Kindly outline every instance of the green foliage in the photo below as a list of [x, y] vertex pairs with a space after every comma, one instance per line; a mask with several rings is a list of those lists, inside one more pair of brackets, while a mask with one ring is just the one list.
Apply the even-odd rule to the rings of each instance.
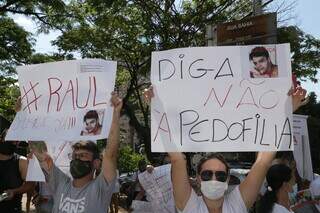
[[27, 58], [31, 55], [32, 51], [32, 39], [30, 33], [26, 32], [23, 28], [19, 26], [10, 18], [3, 16], [2, 18], [0, 15], [0, 74], [8, 75], [14, 73], [15, 66], [26, 62]]
[[316, 39], [316, 38], [310, 35], [303, 32], [302, 30], [295, 26], [291, 26], [278, 29], [278, 43], [290, 43], [292, 56], [292, 69], [299, 79], [309, 79], [315, 83], [318, 81], [316, 78], [317, 71], [320, 67], [320, 39]]
[[61, 51], [70, 52], [77, 51], [81, 53], [82, 57], [93, 57], [114, 59], [119, 62], [120, 71], [117, 78], [117, 86], [123, 94], [124, 100], [123, 112], [129, 117], [131, 126], [135, 128], [141, 143], [144, 143], [147, 151], [148, 158], [151, 158], [150, 143], [149, 108], [143, 102], [141, 94], [143, 89], [147, 87], [149, 82], [148, 78], [150, 69], [152, 51], [163, 50], [180, 47], [201, 46], [206, 45], [205, 34], [206, 25], [239, 18], [248, 14], [252, 8], [247, 6], [252, 1], [248, 0], [232, 1], [228, 0], [190, 1], [182, 1], [181, 5], [172, 0], [160, 1], [156, 0], [144, 1], [138, 0], [128, 1], [124, 0], [96, 1], [92, 0], [82, 1], [71, 0], [66, 3], [64, 10], [66, 14], [62, 15], [60, 11], [53, 11], [47, 20], [50, 24], [44, 27], [53, 26], [63, 32], [54, 43]]
[[1, 115], [7, 119], [7, 120], [12, 121], [14, 117], [15, 111], [14, 112], [14, 107], [16, 100], [19, 95], [19, 90], [18, 86], [15, 84], [17, 80], [10, 77], [4, 77], [0, 75], [0, 115]]
[[138, 162], [143, 159], [144, 159], [144, 156], [136, 153], [133, 150], [130, 146], [126, 145], [126, 146], [121, 147], [119, 153], [118, 164], [119, 172], [122, 173], [132, 172], [138, 168]]

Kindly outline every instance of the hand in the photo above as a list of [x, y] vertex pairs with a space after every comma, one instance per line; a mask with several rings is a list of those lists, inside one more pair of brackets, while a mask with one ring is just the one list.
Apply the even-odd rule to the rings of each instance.
[[307, 91], [301, 87], [299, 86], [295, 88], [297, 89], [290, 89], [288, 95], [292, 95], [292, 103], [293, 111], [295, 111], [302, 106], [308, 103], [309, 99], [305, 97], [307, 96], [306, 95]]
[[154, 168], [152, 165], [147, 165], [146, 167], [146, 171], [151, 174], [153, 172]]
[[154, 96], [153, 90], [153, 86], [151, 85], [149, 88], [145, 89], [143, 93], [145, 101], [149, 103], [151, 102], [151, 98], [155, 97]]
[[185, 160], [186, 160], [186, 157], [183, 153], [179, 152], [168, 152], [168, 156], [170, 157], [170, 162], [172, 163], [176, 161]]
[[118, 94], [116, 92], [112, 92], [111, 94], [111, 98], [110, 103], [111, 101], [111, 107], [112, 105], [114, 107], [114, 111], [120, 113], [120, 112], [122, 108], [123, 103], [121, 98], [119, 98]]
[[15, 104], [14, 110], [16, 111], [14, 112], [19, 112], [21, 109], [22, 105], [21, 100], [21, 96], [19, 96]]
[[29, 141], [30, 153], [28, 156], [29, 161], [31, 158], [32, 160], [33, 155], [35, 155], [39, 162], [41, 167], [47, 171], [52, 167], [53, 163], [53, 161], [49, 154], [47, 152], [47, 148], [45, 142], [41, 141]]
[[6, 200], [10, 200], [13, 199], [16, 193], [14, 189], [10, 189], [3, 191], [8, 194], [8, 198], [7, 196]]
[[259, 152], [258, 151], [257, 162], [258, 160], [260, 161], [267, 164], [271, 164], [271, 163], [275, 157], [276, 156], [276, 152], [274, 151], [266, 151], [262, 152], [263, 151]]

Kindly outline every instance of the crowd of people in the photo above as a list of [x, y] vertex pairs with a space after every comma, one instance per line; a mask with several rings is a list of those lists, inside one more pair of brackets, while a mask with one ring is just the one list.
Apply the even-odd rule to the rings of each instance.
[[[68, 213], [75, 212], [86, 212], [105, 213], [109, 211], [109, 207], [114, 193], [119, 191], [119, 185], [117, 188], [117, 163], [119, 144], [119, 123], [122, 101], [114, 91], [110, 101], [113, 108], [113, 116], [107, 144], [102, 157], [96, 144], [91, 141], [79, 141], [73, 145], [70, 164], [70, 177], [60, 170], [54, 163], [52, 158], [44, 146], [42, 141], [31, 141], [29, 159], [35, 156], [38, 160], [46, 178], [46, 182], [37, 183], [25, 181], [28, 161], [25, 157], [16, 154], [14, 143], [4, 140], [3, 134], [0, 145], [0, 185], [1, 198], [0, 205], [0, 212], [13, 213], [22, 212], [21, 205], [21, 195], [34, 190], [38, 193], [33, 194], [33, 201], [36, 205], [38, 212]], [[238, 184], [233, 190], [228, 190], [230, 177], [230, 167], [222, 155], [213, 153], [202, 158], [198, 163], [195, 180], [196, 184], [191, 184], [188, 172], [186, 157], [182, 152], [168, 153], [171, 165], [171, 174], [173, 197], [176, 209], [171, 212], [192, 213], [237, 213], [246, 212], [269, 213], [302, 212], [302, 207], [304, 212], [320, 212], [319, 198], [320, 194], [320, 178], [315, 179], [310, 185], [311, 198], [306, 205], [292, 205], [290, 197], [297, 180], [296, 170], [293, 164], [281, 158], [276, 158], [276, 152], [259, 152], [254, 163], [245, 179]], [[291, 92], [294, 110], [298, 109], [304, 102], [306, 91], [299, 87]], [[144, 200], [153, 200], [152, 195], [149, 199], [142, 186], [137, 184], [133, 199]], [[146, 171], [152, 173], [154, 168], [142, 162], [139, 166], [139, 173]], [[150, 100], [153, 96], [152, 86], [144, 94], [146, 99]], [[112, 209], [116, 213], [119, 209]]]

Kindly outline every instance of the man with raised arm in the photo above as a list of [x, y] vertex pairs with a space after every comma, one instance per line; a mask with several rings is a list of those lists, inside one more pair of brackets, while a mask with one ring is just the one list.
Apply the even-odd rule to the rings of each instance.
[[[187, 164], [186, 159], [183, 153], [175, 152], [177, 153], [169, 153], [171, 161], [171, 171], [175, 204], [178, 211], [182, 213], [246, 213], [256, 200], [258, 194], [267, 172], [275, 156], [276, 152], [259, 152], [256, 161], [252, 167], [250, 172], [243, 182], [228, 194], [225, 193], [228, 187], [229, 173], [229, 167], [223, 156], [216, 154], [212, 154], [200, 160], [197, 169], [197, 181], [200, 185], [202, 196], [198, 196], [191, 187], [187, 171]], [[306, 91], [300, 87], [296, 88], [288, 93], [292, 96], [293, 111], [297, 110], [301, 105], [305, 104], [305, 99]], [[149, 101], [154, 95], [151, 87], [144, 92], [145, 98]]]
[[107, 212], [114, 189], [116, 180], [117, 156], [119, 144], [119, 123], [120, 113], [122, 106], [122, 101], [113, 91], [111, 99], [111, 105], [114, 107], [111, 127], [108, 139], [107, 147], [103, 157], [102, 166], [102, 171], [94, 180], [94, 172], [99, 166], [99, 152], [96, 144], [90, 141], [79, 141], [73, 145], [73, 151], [71, 155], [70, 172], [73, 178], [69, 177], [58, 168], [54, 164], [51, 157], [47, 153], [37, 149], [33, 149], [32, 151], [39, 161], [42, 168], [46, 173], [46, 179], [53, 191], [54, 202], [53, 213], [69, 213], [73, 212], [82, 213], [105, 213]]

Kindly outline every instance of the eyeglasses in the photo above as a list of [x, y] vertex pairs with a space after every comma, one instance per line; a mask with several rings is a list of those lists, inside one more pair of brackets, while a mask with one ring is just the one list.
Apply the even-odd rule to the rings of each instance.
[[78, 159], [85, 159], [92, 155], [93, 154], [89, 153], [83, 152], [85, 153], [77, 153], [79, 154], [75, 153], [68, 153], [68, 156], [69, 160]]
[[205, 170], [201, 172], [200, 175], [202, 181], [208, 181], [213, 179], [214, 176], [216, 178], [214, 179], [220, 182], [224, 182], [226, 181], [228, 176], [226, 172], [224, 171], [215, 171], [209, 170]]

